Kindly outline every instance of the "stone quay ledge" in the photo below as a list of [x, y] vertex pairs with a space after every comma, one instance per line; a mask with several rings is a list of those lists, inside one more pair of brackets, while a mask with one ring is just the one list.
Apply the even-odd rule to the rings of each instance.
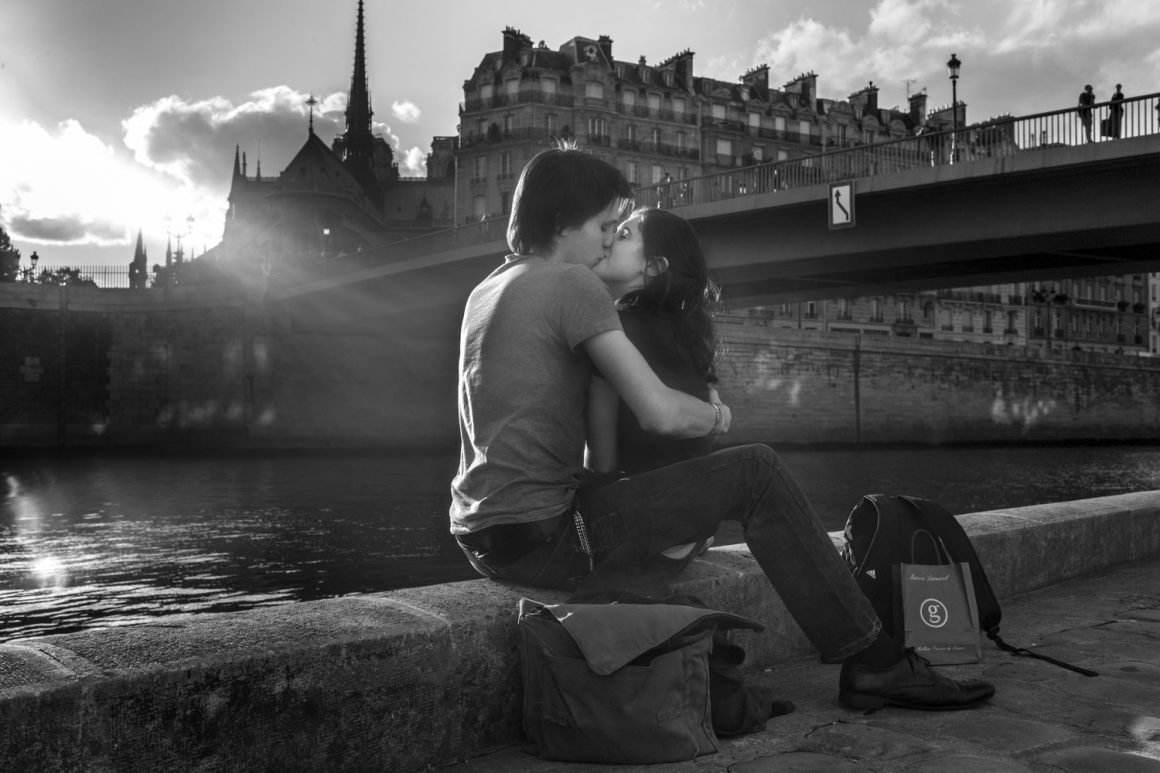
[[[515, 622], [517, 601], [524, 596], [555, 603], [565, 595], [483, 579], [230, 613], [172, 616], [137, 625], [0, 643], [0, 771], [368, 770], [402, 773], [449, 765], [500, 750], [521, 755], [494, 763], [535, 771], [537, 760], [513, 749], [520, 739], [520, 681]], [[1004, 602], [1040, 589], [1160, 557], [1160, 493], [1155, 491], [961, 515], [998, 596]], [[743, 544], [711, 549], [680, 576], [673, 589], [699, 597], [710, 606], [751, 616], [768, 626], [763, 633], [733, 634], [748, 653], [746, 669], [750, 674], [801, 673], [804, 664], [826, 670], [827, 681], [808, 688], [817, 695], [782, 694], [792, 701], [810, 697], [832, 705], [834, 720], [847, 712], [836, 705], [836, 667], [822, 665]], [[718, 754], [673, 769], [692, 770], [729, 760]], [[984, 663], [1008, 656], [987, 645]], [[1005, 638], [1021, 646], [1031, 644], [1010, 633]]]

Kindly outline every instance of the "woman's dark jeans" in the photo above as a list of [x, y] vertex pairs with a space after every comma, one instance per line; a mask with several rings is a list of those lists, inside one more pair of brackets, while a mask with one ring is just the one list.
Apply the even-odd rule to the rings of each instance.
[[[581, 492], [580, 507], [597, 563], [615, 548], [632, 545], [643, 560], [655, 556], [668, 547], [697, 541], [714, 535], [721, 520], [735, 520], [742, 524], [747, 545], [795, 620], [827, 660], [839, 660], [867, 647], [882, 627], [799, 486], [770, 448], [761, 444], [735, 447], [623, 479], [600, 488]], [[486, 576], [539, 587], [574, 589], [589, 572], [588, 557], [582, 549], [572, 517], [565, 516], [548, 542], [507, 567], [488, 566], [485, 558], [464, 549], [475, 568]]]

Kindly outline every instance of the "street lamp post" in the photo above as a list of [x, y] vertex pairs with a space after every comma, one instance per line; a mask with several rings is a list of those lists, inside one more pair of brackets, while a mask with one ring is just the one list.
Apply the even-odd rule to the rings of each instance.
[[18, 269], [18, 277], [20, 281], [24, 281], [29, 283], [33, 283], [37, 281], [37, 275], [36, 271], [38, 266], [39, 256], [35, 250], [30, 256], [30, 269]]
[[[166, 264], [167, 275], [166, 284], [174, 283], [176, 279], [175, 272], [180, 271], [184, 259], [183, 240], [188, 240], [192, 233], [192, 228], [195, 221], [194, 217], [190, 214], [185, 219], [184, 231], [179, 223], [175, 223], [172, 218], [166, 216], [166, 232], [171, 239], [176, 237], [177, 245], [176, 252], [171, 255], [167, 247]], [[169, 262], [172, 257], [173, 263]]]
[[951, 163], [955, 163], [957, 159], [957, 141], [958, 123], [957, 100], [957, 82], [961, 65], [961, 61], [957, 59], [957, 55], [953, 53], [947, 63], [948, 74], [952, 84], [952, 129], [951, 152]]

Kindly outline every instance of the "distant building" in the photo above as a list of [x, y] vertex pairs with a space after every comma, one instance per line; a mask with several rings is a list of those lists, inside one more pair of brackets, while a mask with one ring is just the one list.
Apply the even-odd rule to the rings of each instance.
[[1156, 275], [1133, 274], [1023, 283], [776, 304], [747, 309], [738, 314], [765, 326], [855, 334], [1005, 345], [1054, 350], [1089, 351], [1141, 356], [1157, 353], [1158, 342], [1152, 323], [1157, 307], [1155, 297], [1160, 288]]
[[203, 263], [235, 267], [245, 271], [273, 270], [317, 262], [453, 224], [456, 137], [434, 137], [426, 178], [401, 178], [390, 146], [383, 137], [372, 134], [372, 108], [367, 79], [363, 1], [359, 0], [353, 72], [345, 117], [346, 128], [329, 147], [314, 132], [312, 111], [305, 144], [278, 176], [262, 177], [260, 162], [253, 177], [248, 172], [245, 153], [236, 147], [226, 223], [221, 243], [201, 257]]

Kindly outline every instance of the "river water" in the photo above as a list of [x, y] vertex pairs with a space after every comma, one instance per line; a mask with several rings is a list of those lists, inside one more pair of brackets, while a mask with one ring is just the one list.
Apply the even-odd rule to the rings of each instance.
[[[167, 614], [229, 611], [364, 592], [379, 591], [475, 577], [447, 531], [448, 484], [456, 463], [454, 453], [402, 455], [137, 456], [126, 455], [0, 458], [0, 642], [46, 634], [139, 623]], [[781, 452], [830, 530], [841, 529], [850, 510], [863, 493], [905, 493], [937, 500], [955, 513], [1077, 499], [1160, 488], [1160, 446], [1087, 446], [916, 449], [786, 450]], [[737, 542], [740, 530], [727, 523], [718, 537], [719, 543]]]

